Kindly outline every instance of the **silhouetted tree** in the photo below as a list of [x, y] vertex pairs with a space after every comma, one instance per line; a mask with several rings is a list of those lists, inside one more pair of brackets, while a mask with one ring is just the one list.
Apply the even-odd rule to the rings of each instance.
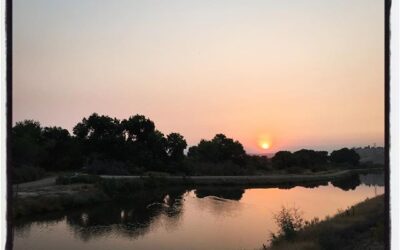
[[261, 155], [248, 155], [246, 159], [246, 165], [251, 168], [262, 170], [269, 170], [271, 166], [270, 160], [269, 160], [267, 156]]
[[142, 142], [146, 141], [151, 134], [155, 132], [155, 127], [154, 122], [142, 115], [134, 115], [136, 116], [132, 116], [128, 119], [122, 121], [122, 124], [126, 138], [129, 141], [137, 141]]
[[349, 164], [354, 165], [354, 166], [359, 164], [360, 156], [354, 151], [356, 150], [345, 148], [341, 148], [343, 149], [333, 151], [330, 156], [330, 161], [334, 163], [342, 164], [345, 163]]
[[202, 198], [210, 196], [215, 196], [220, 198], [233, 200], [237, 200], [237, 201], [241, 199], [244, 193], [244, 189], [229, 187], [231, 188], [212, 188], [202, 187], [204, 188], [199, 188], [195, 190], [195, 194], [197, 198]]
[[168, 135], [167, 134], [166, 148], [167, 146], [166, 150], [170, 160], [174, 162], [181, 161], [184, 157], [184, 151], [187, 147], [187, 143], [183, 136], [178, 133], [172, 133]]
[[328, 152], [324, 151], [318, 151], [303, 149], [293, 153], [294, 163], [297, 167], [305, 168], [309, 168], [316, 171], [316, 170], [320, 170], [322, 168], [327, 164], [328, 160]]
[[219, 163], [217, 162], [231, 161], [236, 164], [241, 165], [245, 164], [246, 153], [241, 143], [225, 136], [226, 135], [221, 134], [217, 134], [211, 141], [203, 140], [196, 146], [189, 148], [188, 155], [191, 158], [199, 161], [210, 162]]
[[317, 164], [326, 164], [328, 159], [327, 154], [329, 154], [325, 151], [318, 151], [303, 149], [293, 153], [293, 155], [295, 159], [296, 165], [305, 167], [309, 166], [313, 166]]
[[41, 162], [40, 166], [41, 166], [48, 170], [54, 171], [58, 170], [77, 169], [81, 168], [83, 163], [81, 149], [78, 141], [71, 137], [69, 131], [60, 127], [45, 127], [42, 132], [42, 137], [44, 149], [47, 153], [45, 158]]
[[281, 169], [289, 168], [293, 166], [294, 166], [295, 161], [294, 157], [292, 153], [288, 151], [279, 151], [273, 156], [271, 160], [274, 168]]
[[115, 118], [114, 119], [103, 115], [99, 116], [97, 113], [93, 113], [92, 115], [87, 118], [85, 118], [73, 128], [73, 132], [80, 141], [84, 145], [85, 153], [91, 157], [95, 155], [100, 158], [109, 159], [121, 158], [122, 152], [122, 144], [124, 140], [123, 134], [123, 130], [119, 120]]
[[39, 122], [31, 120], [25, 120], [21, 122], [17, 122], [15, 126], [11, 129], [11, 144], [12, 162], [14, 167], [27, 166], [38, 166], [46, 154], [43, 146], [42, 129]]
[[341, 178], [336, 180], [331, 181], [331, 183], [332, 185], [341, 189], [345, 191], [352, 190], [356, 189], [361, 183], [360, 179], [358, 174], [354, 174], [345, 178]]

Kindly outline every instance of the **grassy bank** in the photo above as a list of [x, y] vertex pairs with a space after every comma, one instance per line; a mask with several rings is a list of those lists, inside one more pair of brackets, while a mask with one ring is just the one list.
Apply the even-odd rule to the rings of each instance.
[[57, 178], [54, 184], [47, 186], [39, 186], [27, 188], [16, 187], [14, 191], [13, 208], [15, 218], [22, 217], [27, 215], [72, 209], [87, 206], [106, 201], [120, 199], [131, 199], [132, 195], [136, 193], [152, 189], [172, 187], [184, 187], [190, 189], [206, 186], [233, 186], [245, 189], [255, 187], [273, 187], [288, 188], [296, 186], [312, 187], [320, 185], [327, 185], [329, 181], [335, 181], [348, 178], [357, 173], [366, 171], [362, 169], [360, 170], [347, 170], [331, 172], [317, 173], [305, 175], [275, 175], [253, 176], [174, 176], [158, 175], [136, 176], [107, 176], [85, 175], [64, 175]]
[[381, 195], [374, 198], [367, 200], [340, 212], [332, 218], [328, 218], [320, 222], [314, 222], [306, 225], [296, 233], [294, 237], [289, 240], [285, 235], [281, 235], [274, 239], [270, 247], [264, 247], [265, 250], [287, 250], [291, 249], [304, 250], [317, 250], [322, 249], [326, 250], [343, 249], [353, 249], [357, 250], [366, 249], [384, 249], [384, 214], [385, 210], [384, 201], [384, 196]]
[[13, 198], [13, 217], [16, 218], [23, 217], [29, 215], [37, 214], [74, 209], [102, 202], [109, 201], [110, 197], [97, 187], [97, 185], [89, 184], [74, 184], [62, 186], [60, 185], [40, 188], [29, 191], [18, 192]]
[[281, 174], [259, 175], [235, 176], [160, 176], [106, 176], [108, 175], [101, 176], [101, 178], [110, 180], [112, 179], [117, 180], [121, 180], [140, 183], [144, 181], [149, 181], [151, 182], [156, 181], [161, 183], [164, 185], [235, 185], [269, 185], [299, 183], [303, 183], [321, 181], [332, 181], [351, 176], [355, 174], [366, 173], [373, 171], [381, 171], [384, 169], [379, 168], [375, 169], [362, 169], [342, 170], [319, 172], [307, 174]]

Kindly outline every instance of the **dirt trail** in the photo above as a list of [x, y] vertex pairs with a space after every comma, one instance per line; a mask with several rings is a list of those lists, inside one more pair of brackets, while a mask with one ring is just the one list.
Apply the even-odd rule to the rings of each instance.
[[51, 176], [53, 177], [50, 177], [42, 179], [35, 181], [29, 182], [13, 185], [13, 188], [18, 188], [19, 191], [27, 189], [31, 189], [41, 187], [56, 185], [55, 184], [56, 177], [55, 176]]

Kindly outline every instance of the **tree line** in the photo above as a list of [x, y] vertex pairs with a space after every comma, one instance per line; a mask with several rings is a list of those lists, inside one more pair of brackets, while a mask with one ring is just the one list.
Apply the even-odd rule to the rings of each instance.
[[270, 160], [267, 156], [248, 155], [239, 141], [227, 137], [223, 134], [217, 134], [210, 140], [203, 139], [196, 145], [188, 148], [187, 154], [184, 153], [188, 146], [184, 136], [176, 132], [165, 135], [157, 129], [153, 121], [142, 115], [135, 115], [123, 120], [93, 113], [74, 126], [72, 135], [67, 129], [59, 127], [42, 127], [39, 122], [31, 120], [17, 122], [11, 131], [11, 143], [13, 175], [15, 181], [26, 181], [37, 178], [46, 171], [84, 171], [95, 174], [110, 174], [117, 175], [140, 174], [150, 171], [158, 171], [176, 174], [207, 175], [229, 175], [252, 174], [258, 171], [267, 171], [280, 170], [295, 171], [301, 169], [321, 170], [326, 164], [347, 164], [353, 166], [359, 164], [359, 156], [354, 150], [345, 148], [334, 151], [329, 155], [327, 151], [318, 151], [302, 149], [293, 153], [286, 151], [277, 152]]

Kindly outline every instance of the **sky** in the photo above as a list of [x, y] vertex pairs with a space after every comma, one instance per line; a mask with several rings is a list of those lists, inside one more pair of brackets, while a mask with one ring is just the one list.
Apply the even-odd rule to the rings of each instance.
[[[264, 153], [305, 148], [324, 150], [384, 143], [384, 0], [245, 0], [174, 0], [164, 1], [144, 0], [140, 1], [128, 0], [13, 0], [13, 122], [29, 119], [39, 120], [43, 126], [61, 126], [71, 131], [74, 125], [94, 112], [123, 119], [136, 114], [142, 114], [150, 118], [163, 133], [178, 132], [184, 135], [189, 145], [195, 145], [202, 139], [211, 139], [216, 133], [222, 133], [241, 142], [248, 153]], [[269, 149], [262, 149], [261, 144], [269, 144]]]

